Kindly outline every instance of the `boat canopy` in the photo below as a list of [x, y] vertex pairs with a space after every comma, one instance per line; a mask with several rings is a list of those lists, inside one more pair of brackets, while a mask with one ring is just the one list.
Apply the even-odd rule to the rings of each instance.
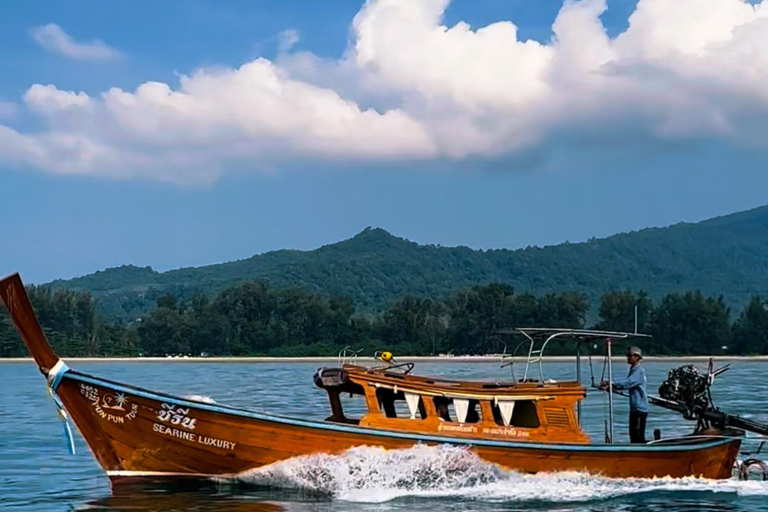
[[585, 329], [555, 328], [520, 327], [514, 328], [506, 328], [495, 331], [495, 334], [523, 334], [529, 337], [534, 338], [568, 337], [582, 341], [586, 341], [609, 338], [624, 339], [637, 337], [648, 338], [652, 336], [645, 334], [614, 331], [608, 331]]
[[[517, 381], [514, 371], [514, 364], [516, 356], [526, 356], [524, 374], [520, 380], [524, 382], [529, 379], [530, 364], [538, 364], [540, 381], [544, 381], [544, 375], [542, 363], [547, 345], [553, 340], [572, 340], [576, 342], [577, 373], [579, 365], [580, 350], [582, 343], [600, 341], [604, 342], [609, 351], [612, 340], [617, 339], [625, 340], [636, 338], [650, 338], [649, 335], [637, 333], [580, 329], [520, 327], [496, 330], [494, 334], [502, 343], [505, 347], [502, 357], [502, 367], [510, 366], [513, 377]], [[524, 339], [515, 346], [511, 353], [507, 353], [507, 347], [502, 338], [502, 336], [522, 335]], [[521, 348], [528, 351], [520, 352]]]
[[[581, 383], [581, 347], [583, 343], [603, 342], [605, 349], [605, 355], [608, 368], [608, 380], [611, 388], [613, 384], [613, 373], [611, 360], [613, 340], [625, 340], [637, 338], [651, 338], [645, 334], [613, 331], [607, 331], [583, 329], [519, 327], [498, 330], [494, 334], [505, 345], [501, 366], [509, 366], [513, 379], [517, 380], [514, 371], [514, 363], [520, 349], [527, 346], [527, 354], [521, 353], [526, 355], [524, 373], [521, 382], [527, 382], [529, 378], [529, 372], [532, 364], [538, 365], [540, 381], [544, 382], [544, 372], [542, 362], [547, 345], [553, 340], [576, 340], [576, 381]], [[501, 336], [521, 335], [525, 338], [517, 344], [511, 353], [507, 353], [507, 347]], [[613, 394], [609, 392], [609, 431], [607, 435], [611, 443], [613, 439]], [[579, 425], [582, 421], [582, 413], [581, 402], [577, 402], [577, 414]]]

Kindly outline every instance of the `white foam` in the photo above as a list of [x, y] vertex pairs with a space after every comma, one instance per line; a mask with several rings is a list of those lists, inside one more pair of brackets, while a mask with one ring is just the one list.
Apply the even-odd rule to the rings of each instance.
[[719, 481], [693, 478], [623, 479], [610, 479], [577, 472], [568, 472], [528, 475], [505, 470], [483, 461], [471, 451], [465, 448], [447, 446], [429, 447], [421, 445], [407, 449], [390, 450], [374, 447], [357, 447], [339, 455], [317, 454], [293, 458], [240, 474], [237, 479], [255, 485], [295, 489], [328, 494], [337, 499], [356, 502], [380, 503], [407, 496], [428, 497], [455, 497], [485, 501], [523, 501], [579, 502], [654, 491], [700, 491], [733, 493], [741, 495], [768, 495], [768, 482], [731, 480]]
[[185, 395], [181, 398], [184, 398], [188, 400], [206, 403], [211, 404], [215, 404], [216, 402], [215, 400], [210, 397], [203, 395], [196, 395], [192, 394], [194, 395]]

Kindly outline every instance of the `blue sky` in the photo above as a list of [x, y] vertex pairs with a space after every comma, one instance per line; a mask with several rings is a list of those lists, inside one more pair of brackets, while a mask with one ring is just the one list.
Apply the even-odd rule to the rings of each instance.
[[351, 237], [369, 225], [418, 242], [484, 248], [511, 248], [584, 240], [630, 230], [702, 219], [764, 205], [767, 181], [764, 136], [768, 123], [768, 53], [754, 49], [767, 34], [768, 8], [735, 0], [717, 0], [724, 11], [700, 14], [714, 4], [703, 0], [615, 0], [579, 2], [504, 0], [421, 0], [331, 1], [46, 2], [10, 0], [0, 20], [0, 184], [6, 212], [0, 222], [6, 240], [0, 259], [0, 275], [18, 270], [29, 283], [71, 277], [122, 264], [150, 265], [158, 270], [228, 261], [279, 248], [309, 249]]

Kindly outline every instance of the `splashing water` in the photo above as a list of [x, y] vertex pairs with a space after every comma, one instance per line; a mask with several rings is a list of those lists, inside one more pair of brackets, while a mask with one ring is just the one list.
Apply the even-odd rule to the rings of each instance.
[[419, 445], [408, 449], [390, 450], [374, 447], [356, 447], [339, 455], [315, 454], [293, 458], [264, 467], [247, 471], [237, 476], [240, 481], [254, 485], [294, 489], [331, 495], [337, 499], [356, 502], [379, 503], [403, 497], [452, 497], [488, 501], [517, 501], [578, 502], [607, 499], [623, 495], [657, 491], [700, 491], [734, 493], [741, 495], [768, 495], [768, 482], [727, 480], [720, 481], [691, 478], [625, 479], [612, 479], [576, 472], [565, 472], [530, 475], [505, 470], [482, 460], [473, 452], [464, 447], [443, 446], [433, 447]]
[[294, 458], [241, 474], [240, 480], [255, 484], [306, 490], [330, 494], [340, 498], [356, 501], [363, 498], [369, 501], [373, 496], [372, 492], [384, 493], [376, 501], [384, 501], [403, 494], [408, 495], [451, 489], [457, 492], [489, 484], [504, 477], [502, 471], [492, 465], [486, 464], [466, 449], [447, 446], [435, 448], [418, 446], [401, 450], [386, 450], [382, 448], [366, 447], [353, 448], [341, 455], [316, 454]]
[[212, 398], [208, 396], [204, 395], [190, 394], [192, 395], [183, 395], [182, 398], [189, 400], [194, 401], [211, 404], [216, 404], [216, 401]]

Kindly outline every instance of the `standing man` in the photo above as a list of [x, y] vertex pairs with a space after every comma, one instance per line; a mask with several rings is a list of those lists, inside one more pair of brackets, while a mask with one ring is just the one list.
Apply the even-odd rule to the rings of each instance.
[[[629, 372], [626, 379], [617, 381], [613, 383], [613, 390], [627, 390], [629, 395], [630, 414], [629, 415], [629, 434], [631, 443], [646, 443], [645, 436], [646, 421], [648, 412], [647, 385], [646, 373], [644, 367], [640, 364], [642, 359], [642, 353], [639, 348], [633, 346], [628, 349], [627, 354], [627, 362], [630, 366]], [[609, 385], [608, 381], [604, 381], [599, 385], [600, 389], [607, 389]]]

